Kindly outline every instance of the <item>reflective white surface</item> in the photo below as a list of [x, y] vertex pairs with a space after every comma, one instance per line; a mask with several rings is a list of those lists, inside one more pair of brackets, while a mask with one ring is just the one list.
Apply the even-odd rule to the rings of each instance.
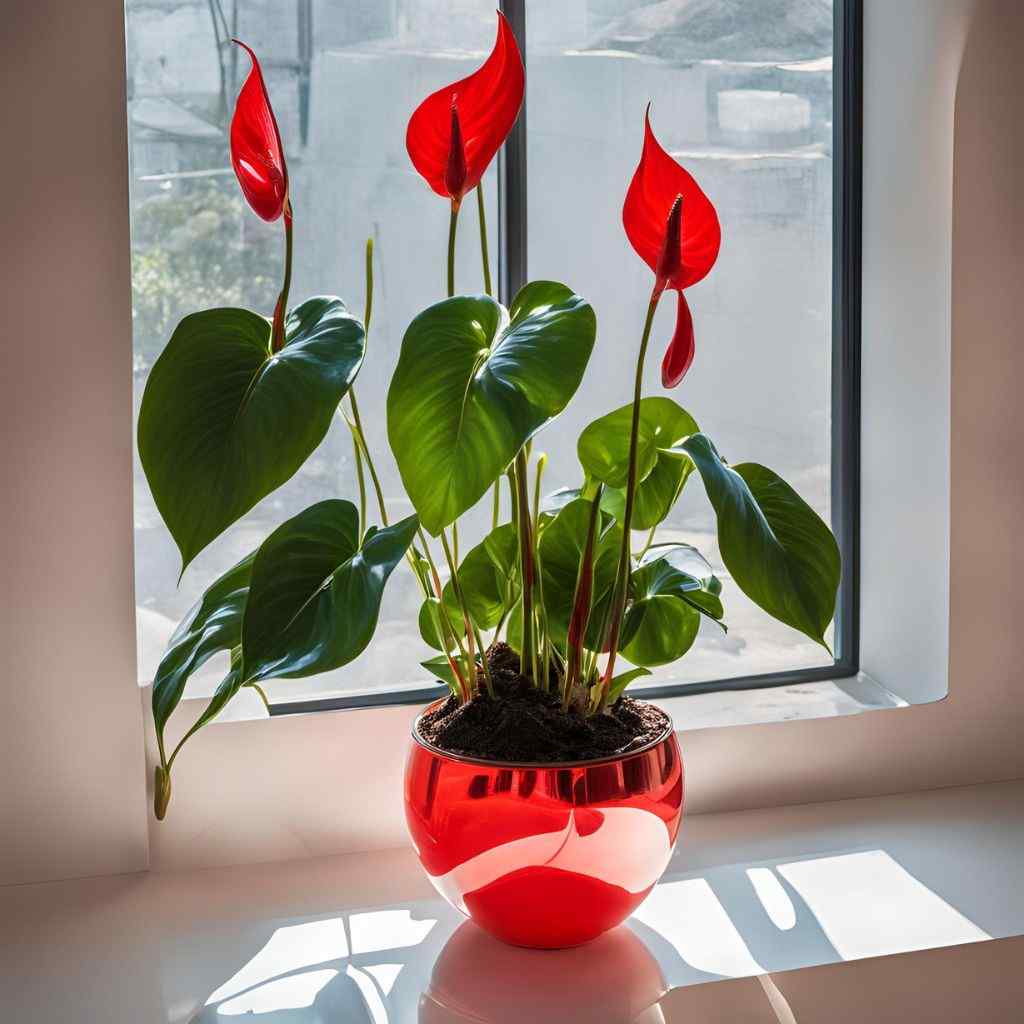
[[[1024, 828], [1024, 783], [1009, 783], [912, 795], [688, 818], [669, 872], [626, 926], [587, 947], [553, 953], [513, 949], [486, 937], [435, 896], [409, 850], [194, 872], [126, 876], [0, 889], [0, 995], [4, 1021], [188, 1024], [233, 1021], [314, 1024], [456, 1024], [467, 1022], [547, 1024], [653, 1024], [720, 1020], [785, 1021], [786, 987], [806, 993], [782, 971], [1024, 933], [1024, 887], [1020, 883]], [[727, 982], [771, 973], [773, 980]]]

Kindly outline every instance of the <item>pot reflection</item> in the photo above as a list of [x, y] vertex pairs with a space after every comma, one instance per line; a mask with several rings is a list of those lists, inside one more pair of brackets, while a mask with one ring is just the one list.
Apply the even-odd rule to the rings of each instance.
[[664, 1019], [657, 1001], [669, 990], [656, 959], [633, 931], [625, 927], [615, 928], [584, 947], [551, 952], [512, 947], [491, 937], [468, 921], [453, 934], [436, 961], [427, 992], [420, 999], [418, 1024], [660, 1024]]
[[468, 760], [432, 748], [414, 738], [406, 766], [405, 799], [407, 822], [416, 852], [431, 881], [448, 902], [497, 938], [515, 945], [542, 948], [564, 948], [588, 942], [622, 922], [642, 901], [668, 865], [682, 816], [684, 785], [682, 760], [675, 734], [671, 727], [661, 739], [645, 749], [603, 762], [545, 766], [506, 765]]

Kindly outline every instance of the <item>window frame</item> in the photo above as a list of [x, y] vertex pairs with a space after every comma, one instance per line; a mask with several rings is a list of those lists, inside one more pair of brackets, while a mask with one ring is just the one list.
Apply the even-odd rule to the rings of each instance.
[[[836, 606], [833, 665], [690, 683], [672, 683], [642, 688], [642, 697], [656, 699], [707, 693], [753, 690], [856, 677], [860, 671], [860, 567], [859, 563], [860, 483], [862, 200], [863, 60], [863, 0], [834, 0], [833, 59], [833, 208], [831, 411], [831, 519], [843, 566]], [[524, 99], [522, 110], [498, 157], [498, 297], [505, 305], [527, 281], [528, 230], [527, 211], [527, 104]], [[437, 685], [286, 701], [270, 701], [270, 717], [321, 711], [424, 704], [441, 695]], [[526, 66], [526, 0], [500, 0], [499, 7], [512, 26]]]

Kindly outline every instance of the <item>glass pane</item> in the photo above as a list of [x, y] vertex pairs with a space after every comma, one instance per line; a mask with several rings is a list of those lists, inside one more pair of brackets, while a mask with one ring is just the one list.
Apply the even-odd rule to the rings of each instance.
[[[384, 400], [405, 327], [417, 312], [443, 295], [449, 206], [431, 193], [410, 165], [404, 143], [407, 117], [423, 96], [476, 68], [494, 43], [495, 22], [492, 0], [345, 0], [127, 0], [136, 404], [149, 369], [179, 319], [190, 311], [222, 305], [242, 305], [269, 316], [280, 284], [283, 253], [282, 224], [265, 224], [246, 208], [230, 168], [226, 128], [237, 90], [248, 70], [248, 59], [226, 40], [241, 37], [259, 53], [287, 152], [295, 213], [295, 264], [292, 301], [318, 294], [338, 294], [356, 311], [363, 307], [363, 244], [372, 234], [376, 247], [376, 293], [369, 353], [358, 381], [361, 408], [393, 518], [410, 513], [385, 439]], [[136, 575], [140, 679], [150, 680], [171, 630], [208, 583], [260, 543], [283, 519], [328, 496], [356, 500], [357, 489], [348, 431], [340, 420], [303, 469], [200, 555], [176, 587], [180, 561], [137, 464], [135, 477]], [[424, 684], [417, 662], [430, 655], [417, 630], [418, 590], [402, 566], [389, 584], [375, 641], [359, 660], [332, 674], [269, 684], [273, 700]], [[469, 291], [481, 288], [474, 202], [463, 211], [457, 285]], [[189, 686], [192, 695], [210, 693], [226, 667], [226, 658], [208, 666]], [[485, 181], [494, 246], [497, 221], [494, 169]]]
[[[679, 388], [667, 393], [660, 387], [660, 361], [674, 325], [674, 295], [663, 300], [656, 319], [645, 375], [645, 395], [668, 394], [691, 412], [730, 462], [758, 461], [780, 472], [827, 521], [830, 513], [830, 410], [832, 211], [832, 0], [664, 0], [655, 4], [636, 0], [532, 0], [527, 6], [529, 276], [563, 280], [592, 301], [598, 316], [598, 343], [581, 391], [557, 425], [538, 440], [551, 457], [550, 484], [575, 485], [580, 476], [573, 440], [589, 421], [631, 400], [633, 368], [653, 275], [631, 249], [621, 226], [621, 206], [642, 147], [644, 107], [651, 100], [653, 128], [663, 146], [694, 174], [718, 209], [724, 237], [719, 261], [707, 279], [687, 292], [695, 320], [697, 352], [693, 367]], [[696, 644], [681, 662], [656, 672], [651, 682], [693, 682], [831, 664], [823, 649], [765, 615], [723, 576], [728, 636], [705, 620]], [[692, 477], [659, 539], [693, 542], [722, 571], [714, 541], [713, 518], [699, 479]]]

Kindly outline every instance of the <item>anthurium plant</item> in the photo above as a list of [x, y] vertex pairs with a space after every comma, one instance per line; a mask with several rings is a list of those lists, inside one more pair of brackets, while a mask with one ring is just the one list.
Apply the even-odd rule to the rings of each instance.
[[[639, 336], [633, 401], [620, 409], [601, 410], [578, 438], [579, 486], [543, 494], [544, 455], [533, 452], [537, 436], [572, 400], [595, 348], [599, 326], [592, 306], [565, 283], [528, 282], [505, 308], [491, 295], [482, 178], [515, 122], [523, 100], [524, 69], [513, 33], [500, 13], [495, 48], [477, 72], [428, 96], [407, 123], [407, 148], [414, 168], [450, 206], [446, 296], [416, 316], [405, 332], [387, 398], [387, 437], [415, 515], [391, 522], [354, 388], [366, 352], [372, 312], [373, 252], [367, 242], [365, 308], [360, 319], [336, 296], [316, 296], [290, 306], [293, 202], [280, 135], [255, 53], [229, 131], [233, 168], [250, 207], [266, 221], [284, 221], [284, 282], [271, 316], [243, 309], [208, 309], [182, 319], [149, 375], [138, 421], [138, 450], [155, 502], [181, 553], [182, 572], [201, 551], [302, 466], [339, 414], [352, 434], [359, 494], [320, 501], [278, 526], [257, 549], [211, 584], [173, 635], [154, 680], [152, 698], [159, 760], [155, 782], [155, 813], [162, 819], [170, 799], [172, 766], [188, 738], [213, 719], [241, 688], [338, 669], [370, 644], [387, 580], [404, 562], [421, 589], [420, 632], [439, 654], [423, 664], [462, 703], [501, 700], [486, 653], [499, 639], [518, 655], [519, 671], [537, 690], [556, 697], [565, 716], [607, 715], [633, 680], [686, 654], [704, 617], [725, 629], [721, 584], [704, 558], [688, 544], [658, 542], [656, 532], [693, 476], [699, 477], [716, 515], [721, 556], [734, 583], [765, 612], [823, 645], [834, 610], [841, 560], [829, 528], [779, 475], [757, 463], [727, 464], [690, 413], [666, 395], [643, 396], [642, 377], [656, 309], [665, 291], [676, 291], [676, 325], [662, 360], [662, 385], [679, 386], [695, 358], [694, 321], [684, 293], [715, 265], [722, 235], [714, 206], [693, 177], [660, 146], [645, 114], [643, 149], [621, 213], [627, 237], [654, 277]], [[231, 665], [205, 710], [171, 750], [164, 732], [190, 675], [214, 654], [227, 652]], [[484, 292], [457, 293], [454, 279], [456, 226], [464, 198], [477, 192]], [[481, 501], [493, 502], [492, 529], [469, 547], [459, 539], [459, 518]], [[609, 361], [618, 360], [619, 338], [599, 340]], [[500, 515], [502, 489], [510, 494], [508, 522]]]

